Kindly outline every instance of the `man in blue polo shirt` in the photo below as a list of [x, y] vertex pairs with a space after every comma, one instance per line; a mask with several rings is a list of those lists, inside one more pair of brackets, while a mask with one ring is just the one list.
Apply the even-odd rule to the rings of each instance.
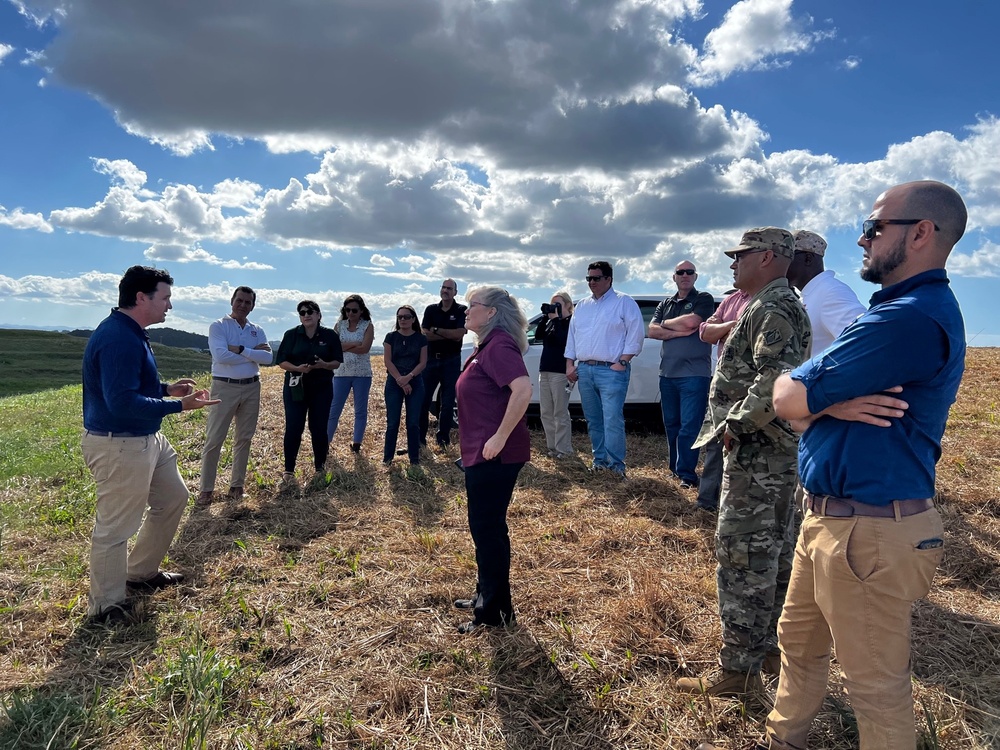
[[[134, 622], [134, 610], [126, 591], [151, 592], [183, 581], [183, 575], [158, 570], [171, 543], [188, 500], [188, 490], [177, 468], [177, 454], [159, 430], [163, 416], [219, 403], [211, 399], [207, 390], [194, 390], [194, 380], [184, 378], [172, 384], [161, 382], [145, 327], [164, 321], [170, 305], [172, 278], [166, 271], [135, 265], [127, 270], [119, 285], [119, 306], [100, 324], [89, 339], [83, 358], [83, 457], [94, 478], [97, 492], [96, 519], [92, 539], [88, 614], [90, 623], [118, 624]], [[131, 553], [127, 551], [128, 540], [139, 531]]]
[[909, 660], [911, 603], [927, 594], [943, 551], [943, 526], [932, 500], [943, 431], [964, 370], [965, 338], [963, 319], [943, 266], [965, 229], [968, 215], [959, 193], [942, 183], [922, 180], [895, 186], [878, 197], [858, 243], [864, 250], [862, 278], [883, 287], [871, 297], [871, 308], [839, 336], [831, 347], [778, 380], [773, 394], [776, 414], [806, 429], [800, 441], [799, 468], [807, 512], [801, 527], [790, 583], [778, 629], [782, 663], [775, 705], [766, 723], [770, 748], [806, 748], [809, 727], [824, 699], [832, 641], [857, 719], [861, 750], [912, 750], [916, 743]]

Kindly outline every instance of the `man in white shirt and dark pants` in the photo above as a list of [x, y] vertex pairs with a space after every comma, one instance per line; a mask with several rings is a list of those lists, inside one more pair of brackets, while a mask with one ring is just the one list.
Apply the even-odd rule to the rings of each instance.
[[787, 274], [788, 281], [801, 292], [802, 300], [811, 324], [813, 337], [810, 356], [819, 354], [826, 350], [848, 325], [855, 320], [867, 310], [849, 286], [836, 278], [835, 272], [824, 268], [824, 257], [827, 243], [819, 234], [806, 230], [798, 230], [793, 235], [795, 246], [795, 256]]
[[592, 470], [609, 470], [624, 480], [626, 447], [623, 409], [630, 379], [630, 361], [641, 352], [645, 327], [639, 307], [632, 298], [612, 289], [613, 275], [612, 267], [605, 260], [589, 264], [586, 280], [593, 295], [577, 304], [570, 324], [565, 352], [567, 363], [567, 380], [579, 383], [581, 401], [591, 440], [593, 457]]
[[259, 414], [260, 396], [259, 364], [271, 364], [273, 355], [263, 329], [247, 320], [248, 316], [255, 306], [256, 294], [250, 287], [238, 286], [231, 299], [231, 314], [211, 324], [209, 331], [209, 346], [212, 357], [212, 398], [222, 400], [215, 410], [209, 411], [206, 440], [202, 455], [199, 505], [206, 505], [212, 502], [220, 453], [231, 423], [235, 420], [232, 470], [229, 493], [229, 499], [242, 499], [251, 441], [255, 433]]

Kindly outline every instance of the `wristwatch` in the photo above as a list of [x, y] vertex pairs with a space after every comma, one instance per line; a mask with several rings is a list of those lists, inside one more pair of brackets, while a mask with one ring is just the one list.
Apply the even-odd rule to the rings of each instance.
[[438, 333], [439, 327], [434, 327], [433, 326], [432, 331], [436, 336]]
[[627, 367], [629, 363], [629, 360], [623, 359], [618, 359], [618, 364], [624, 367]]

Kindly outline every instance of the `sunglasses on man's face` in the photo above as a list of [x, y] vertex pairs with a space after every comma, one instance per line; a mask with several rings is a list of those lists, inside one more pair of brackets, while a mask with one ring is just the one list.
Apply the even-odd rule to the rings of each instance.
[[695, 275], [696, 271], [693, 269], [679, 269], [675, 271], [675, 274], [680, 276], [687, 275]]
[[[864, 220], [862, 226], [864, 239], [872, 241], [885, 225], [914, 225], [920, 223], [923, 219], [879, 219], [875, 220]], [[935, 231], [940, 231], [940, 226], [933, 224]]]
[[595, 276], [591, 276], [589, 275], [584, 278], [587, 283], [595, 283], [601, 281], [606, 276], [601, 275]]

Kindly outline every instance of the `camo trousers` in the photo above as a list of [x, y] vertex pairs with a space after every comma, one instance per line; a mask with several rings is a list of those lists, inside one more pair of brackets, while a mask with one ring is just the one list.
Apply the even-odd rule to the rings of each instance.
[[797, 475], [796, 446], [774, 443], [761, 436], [746, 437], [726, 455], [716, 538], [717, 583], [722, 633], [721, 665], [724, 670], [742, 672], [759, 672], [765, 654], [777, 650], [777, 627], [789, 581], [794, 550], [793, 494]]

